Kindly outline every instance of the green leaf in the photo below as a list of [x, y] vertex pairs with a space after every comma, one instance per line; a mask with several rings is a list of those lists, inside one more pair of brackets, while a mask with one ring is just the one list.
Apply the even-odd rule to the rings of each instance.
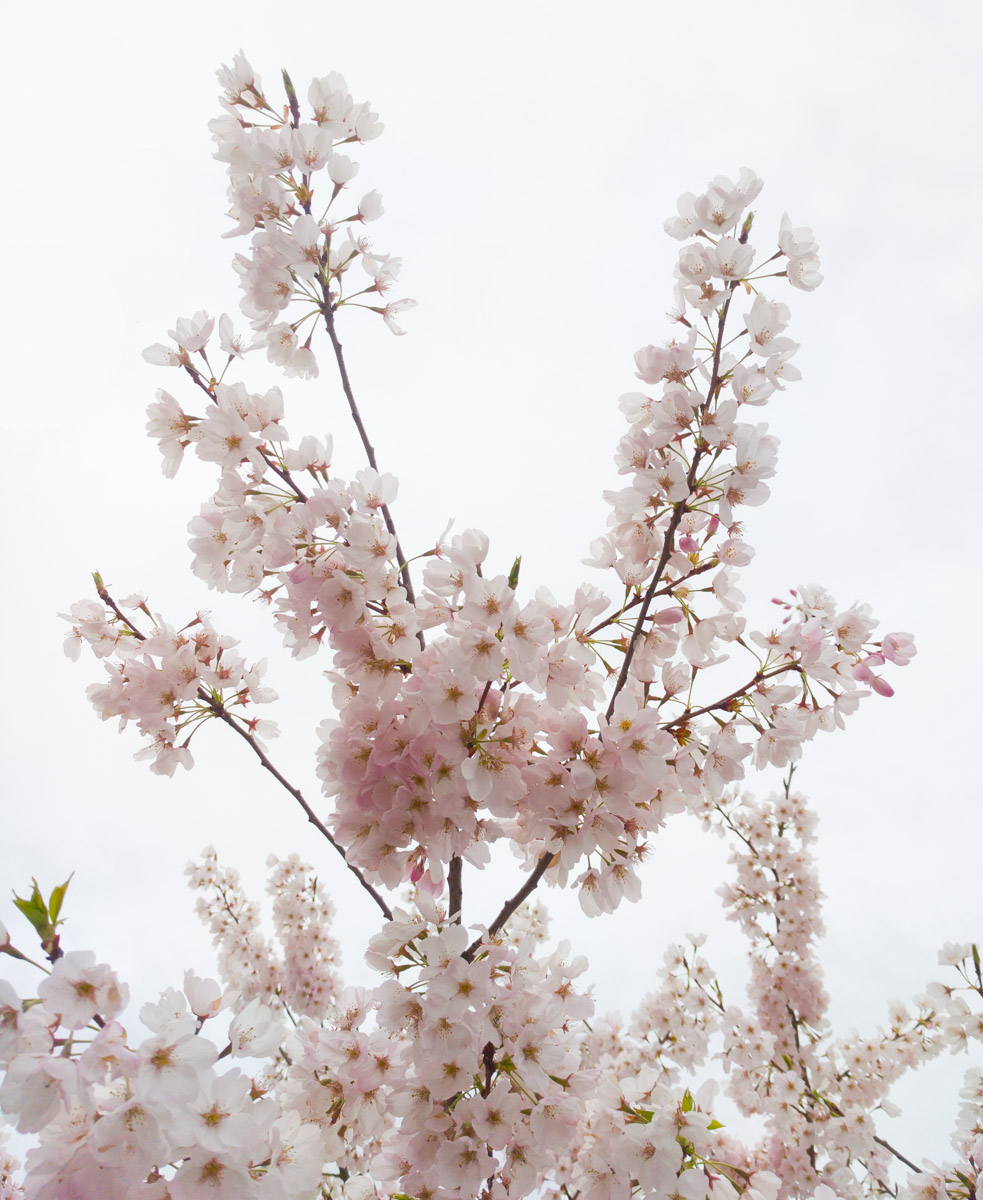
[[691, 1092], [687, 1089], [684, 1093], [683, 1099], [681, 1105], [681, 1110], [684, 1112], [692, 1111], [694, 1107], [694, 1101]]
[[50, 928], [49, 915], [36, 880], [32, 879], [33, 890], [29, 899], [21, 898], [14, 892], [14, 904], [28, 920], [39, 935], [44, 936], [45, 932]]
[[14, 893], [14, 904], [30, 923], [40, 938], [42, 948], [50, 961], [54, 962], [62, 953], [57, 932], [58, 916], [67, 886], [71, 879], [71, 875], [66, 882], [53, 890], [51, 898], [51, 913], [44, 901], [36, 879], [32, 879], [32, 893], [28, 899], [23, 898]]
[[53, 890], [49, 899], [48, 906], [51, 922], [55, 924], [59, 923], [59, 915], [67, 888], [75, 872], [73, 872], [64, 883]]

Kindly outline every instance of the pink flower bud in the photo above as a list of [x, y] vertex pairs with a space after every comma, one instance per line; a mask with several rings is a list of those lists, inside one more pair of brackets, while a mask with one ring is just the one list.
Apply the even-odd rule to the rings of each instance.
[[683, 610], [679, 606], [666, 609], [654, 614], [652, 618], [653, 622], [661, 626], [666, 626], [681, 622], [684, 618]]

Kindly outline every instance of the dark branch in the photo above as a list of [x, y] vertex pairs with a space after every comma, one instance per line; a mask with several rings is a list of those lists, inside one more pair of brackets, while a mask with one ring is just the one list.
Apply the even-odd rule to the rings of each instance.
[[462, 903], [463, 899], [462, 878], [462, 870], [463, 864], [460, 856], [455, 855], [451, 858], [448, 868], [448, 887], [449, 891], [448, 916], [455, 923], [459, 925], [462, 921]]
[[[322, 307], [325, 324], [334, 352], [340, 375], [343, 389], [350, 408], [350, 412], [370, 465], [374, 470], [379, 471], [374, 449], [370, 441], [354, 396], [341, 345], [336, 332], [333, 306], [327, 285], [323, 282], [324, 303]], [[385, 503], [381, 509], [386, 528], [395, 541], [400, 576], [409, 604], [415, 604], [415, 594], [406, 557], [402, 549], [389, 508]], [[425, 646], [423, 634], [420, 630], [417, 635], [421, 646]]]
[[547, 850], [540, 857], [534, 869], [523, 885], [504, 905], [488, 929], [487, 934], [477, 939], [468, 947], [463, 956], [468, 962], [472, 962], [485, 937], [494, 937], [505, 925], [511, 915], [535, 889], [553, 860], [554, 854]]
[[[687, 476], [688, 495], [686, 499], [676, 503], [665, 534], [661, 555], [651, 582], [645, 594], [641, 610], [636, 620], [618, 679], [605, 715], [610, 720], [617, 698], [627, 681], [629, 668], [642, 632], [642, 627], [668, 561], [674, 547], [674, 537], [679, 524], [688, 507], [688, 501], [693, 494], [698, 466], [704, 451], [705, 443], [696, 447]], [[720, 368], [724, 329], [734, 290], [739, 281], [732, 281], [730, 291], [720, 312], [711, 377], [706, 396], [700, 410], [702, 416], [706, 414], [721, 385]], [[744, 233], [740, 240], [746, 242], [748, 233]]]
[[246, 741], [262, 765], [295, 799], [304, 811], [309, 821], [326, 839], [343, 859], [347, 868], [374, 900], [387, 920], [392, 920], [393, 913], [382, 897], [368, 881], [358, 867], [348, 861], [343, 848], [319, 819], [303, 796], [299, 789], [290, 784], [270, 760], [253, 737], [243, 729], [229, 712], [203, 689], [199, 689], [198, 695], [218, 717]]

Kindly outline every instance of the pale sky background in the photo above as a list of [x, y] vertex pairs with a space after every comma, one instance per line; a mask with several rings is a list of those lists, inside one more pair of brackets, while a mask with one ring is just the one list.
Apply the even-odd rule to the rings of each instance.
[[[874, 1029], [892, 999], [909, 997], [940, 973], [935, 953], [943, 941], [983, 940], [980, 898], [978, 447], [982, 430], [978, 364], [981, 10], [972, 3], [515, 3], [310, 3], [26, 5], [0, 1], [5, 112], [3, 265], [6, 664], [2, 717], [5, 797], [0, 827], [0, 895], [61, 882], [74, 869], [64, 941], [114, 963], [141, 1002], [214, 961], [181, 869], [208, 842], [261, 895], [266, 854], [299, 850], [332, 876], [348, 980], [372, 982], [359, 956], [376, 918], [292, 804], [218, 727], [195, 737], [196, 769], [167, 781], [131, 759], [140, 739], [95, 719], [83, 692], [102, 668], [62, 657], [60, 612], [89, 592], [96, 567], [120, 596], [139, 589], [176, 624], [206, 607], [253, 659], [269, 654], [283, 735], [273, 757], [312, 799], [314, 726], [330, 712], [321, 659], [295, 667], [255, 605], [207, 593], [189, 574], [185, 524], [211, 490], [211, 472], [193, 460], [169, 483], [143, 430], [146, 405], [161, 385], [188, 397], [179, 375], [145, 365], [139, 352], [196, 309], [237, 314], [238, 292], [227, 261], [244, 244], [226, 240], [224, 166], [212, 160], [207, 120], [217, 112], [215, 69], [242, 47], [273, 96], [286, 65], [303, 97], [310, 77], [338, 69], [387, 124], [384, 137], [359, 149], [355, 196], [377, 187], [388, 211], [369, 231], [377, 248], [404, 257], [401, 295], [420, 301], [397, 339], [372, 314], [346, 314], [341, 334], [381, 467], [402, 478], [396, 519], [409, 552], [431, 545], [450, 517], [490, 532], [495, 571], [522, 554], [525, 593], [544, 583], [562, 597], [592, 573], [578, 564], [606, 521], [601, 489], [620, 485], [611, 459], [623, 426], [616, 398], [635, 387], [633, 351], [668, 338], [675, 244], [661, 232], [679, 194], [749, 165], [765, 179], [752, 243], [770, 248], [783, 212], [816, 230], [827, 283], [810, 296], [775, 285], [774, 296], [790, 304], [803, 379], [760, 413], [783, 444], [771, 504], [749, 513], [747, 536], [759, 553], [742, 577], [752, 628], [773, 623], [769, 597], [801, 582], [823, 582], [845, 603], [868, 600], [888, 630], [914, 631], [920, 656], [894, 676], [895, 699], [870, 698], [846, 731], [807, 746], [797, 781], [818, 807], [828, 934], [822, 950], [836, 1028]], [[592, 923], [548, 892], [556, 933], [590, 955], [600, 1010], [629, 1009], [654, 982], [665, 943], [702, 927], [728, 995], [740, 994], [742, 946], [713, 892], [728, 873], [722, 844], [678, 823], [657, 840], [641, 904]], [[896, 1092], [908, 1114], [879, 1128], [912, 1158], [945, 1158], [965, 1057], [935, 1064]], [[313, 384], [284, 383], [290, 434], [333, 432], [342, 476], [362, 466], [331, 371]], [[514, 878], [466, 880], [466, 920], [489, 920]], [[254, 357], [242, 376], [256, 389], [268, 376]], [[20, 917], [4, 900], [0, 917], [20, 938]]]

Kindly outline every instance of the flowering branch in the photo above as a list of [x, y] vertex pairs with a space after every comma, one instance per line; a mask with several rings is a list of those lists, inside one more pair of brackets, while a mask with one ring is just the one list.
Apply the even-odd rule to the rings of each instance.
[[[305, 503], [308, 497], [293, 479], [289, 471], [285, 470], [274, 461], [265, 449], [259, 448], [258, 453], [266, 466], [282, 479], [293, 492], [297, 499]], [[200, 372], [189, 362], [184, 362], [184, 367], [187, 373], [192, 380], [208, 397], [211, 402], [218, 405], [213, 383], [205, 383]]]
[[[618, 696], [627, 682], [629, 671], [648, 612], [670, 557], [673, 552], [675, 536], [694, 491], [698, 466], [704, 451], [705, 443], [697, 443], [686, 478], [688, 498], [676, 503], [666, 531], [660, 556], [635, 623], [618, 678], [605, 713], [606, 720], [610, 720], [616, 706]], [[728, 293], [719, 314], [710, 382], [700, 411], [704, 416], [721, 388], [720, 369], [724, 329], [734, 290], [739, 282], [735, 280], [729, 284]], [[748, 216], [737, 242], [742, 245], [747, 243], [752, 217]]]
[[[255, 737], [243, 728], [215, 694], [204, 687], [198, 687], [197, 696], [211, 711], [248, 744], [260, 763], [300, 805], [310, 822], [332, 846], [342, 858], [347, 868], [371, 897], [387, 920], [392, 920], [392, 911], [379, 893], [368, 881], [356, 865], [348, 862], [344, 849], [317, 816], [299, 789], [290, 783], [272, 762]], [[94, 575], [99, 597], [134, 638], [141, 642], [146, 642], [146, 636], [123, 612], [102, 582], [100, 575], [97, 571]]]
[[[684, 503], [676, 504], [665, 535], [663, 547], [651, 581], [644, 595], [639, 613], [636, 619], [617, 680], [605, 713], [605, 719], [610, 720], [615, 709], [618, 697], [628, 680], [629, 671], [650, 606], [657, 592], [662, 576], [673, 550], [673, 539], [686, 509]], [[694, 460], [694, 468], [700, 452], [697, 451]]]
[[357, 866], [348, 861], [344, 849], [316, 815], [298, 788], [289, 783], [271, 761], [252, 735], [242, 728], [234, 717], [226, 711], [222, 704], [200, 689], [198, 694], [208, 705], [216, 716], [224, 722], [247, 743], [262, 765], [300, 805], [310, 822], [332, 846], [342, 858], [346, 867], [355, 877], [363, 889], [368, 893], [387, 920], [392, 920], [393, 916], [391, 909], [379, 893], [367, 879]]

